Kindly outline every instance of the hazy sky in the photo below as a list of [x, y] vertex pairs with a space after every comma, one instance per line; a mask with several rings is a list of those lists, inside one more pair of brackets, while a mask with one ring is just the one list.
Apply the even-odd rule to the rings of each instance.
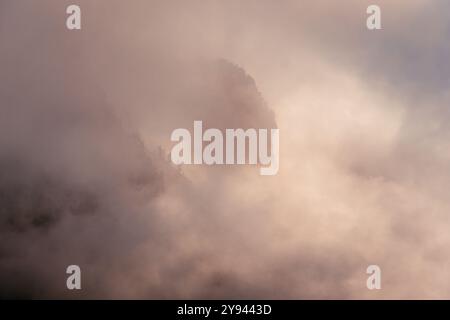
[[[210, 1], [77, 1], [82, 11], [82, 30], [70, 31], [65, 28], [66, 8], [73, 1], [47, 0], [0, 1], [0, 298], [342, 298], [347, 299], [450, 298], [450, 235], [450, 198], [449, 88], [450, 82], [450, 3], [445, 0], [364, 1], [360, 0]], [[195, 119], [212, 128], [280, 128], [280, 170], [276, 176], [260, 176], [253, 166], [174, 166], [169, 160], [171, 132], [177, 128], [191, 128]], [[83, 291], [66, 290], [66, 266], [73, 264], [81, 266]], [[377, 3], [382, 9], [382, 30], [370, 31], [366, 28], [366, 6]], [[366, 289], [366, 268], [373, 263], [382, 268], [382, 290]]]

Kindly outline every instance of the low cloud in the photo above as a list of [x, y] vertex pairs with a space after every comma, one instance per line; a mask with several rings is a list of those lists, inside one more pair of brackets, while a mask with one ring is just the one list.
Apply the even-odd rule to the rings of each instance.
[[[365, 3], [360, 1], [299, 3], [291, 0], [282, 6], [276, 1], [229, 1], [225, 3], [138, 1], [134, 3], [81, 1], [83, 30], [67, 31], [64, 24], [66, 1], [3, 1], [0, 5], [0, 108], [0, 298], [447, 298], [448, 226], [448, 141], [446, 75], [447, 32], [446, 5], [438, 1], [381, 1], [383, 30], [373, 34], [365, 29]], [[169, 160], [170, 134], [175, 128], [190, 128], [194, 120], [202, 120], [208, 128], [280, 128], [280, 171], [276, 177], [261, 177], [249, 166], [173, 166]], [[81, 265], [83, 291], [74, 293], [65, 287], [67, 265]], [[367, 291], [365, 269], [372, 263], [382, 267], [382, 291]], [[405, 27], [433, 20], [418, 33]]]

